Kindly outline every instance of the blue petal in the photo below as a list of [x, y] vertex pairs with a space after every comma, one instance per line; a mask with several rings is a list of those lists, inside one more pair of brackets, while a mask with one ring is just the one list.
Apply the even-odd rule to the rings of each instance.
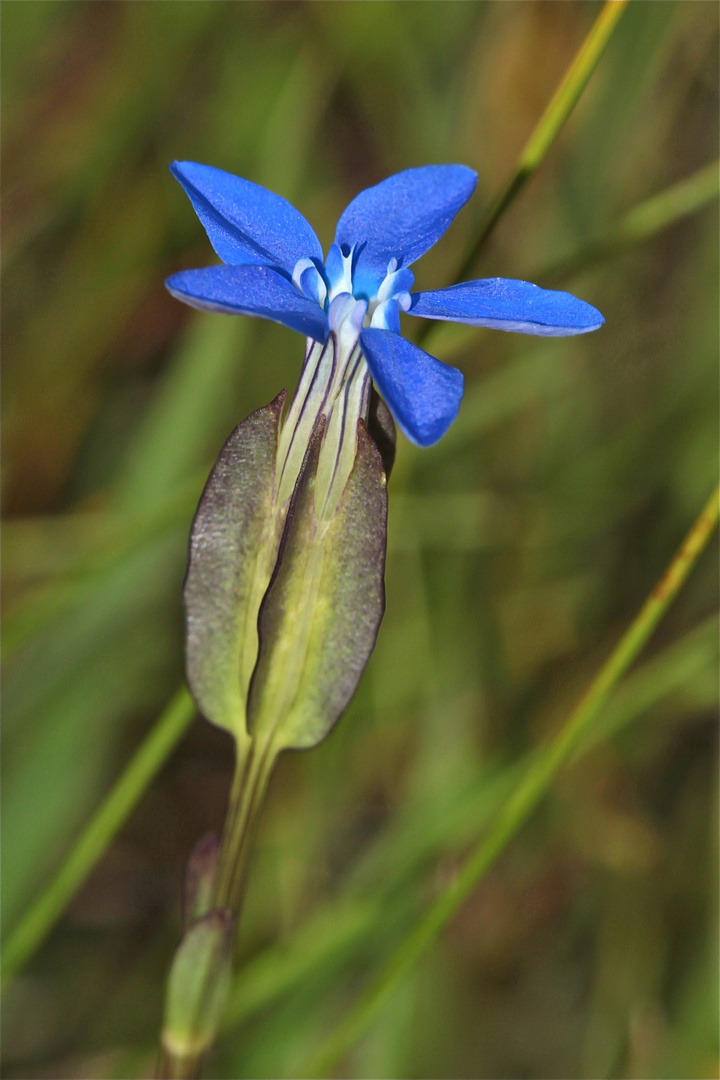
[[360, 337], [361, 347], [378, 390], [390, 409], [398, 425], [410, 440], [421, 446], [428, 446], [439, 440], [457, 416], [464, 389], [463, 374], [456, 369], [446, 365], [390, 330], [369, 328], [363, 331]]
[[357, 287], [370, 292], [385, 276], [389, 260], [394, 257], [401, 266], [408, 266], [433, 246], [474, 191], [478, 177], [474, 171], [462, 165], [436, 165], [410, 169], [401, 172], [362, 192], [349, 204], [339, 220], [334, 241], [340, 245], [361, 245], [354, 275]]
[[180, 272], [167, 279], [166, 286], [175, 297], [199, 309], [216, 312], [259, 316], [279, 323], [319, 341], [324, 341], [328, 333], [327, 317], [318, 304], [300, 294], [284, 276], [271, 268], [260, 266], [222, 266]]
[[223, 261], [231, 265], [249, 264], [275, 266], [291, 275], [296, 262], [304, 256], [322, 261], [322, 249], [313, 229], [301, 214], [285, 199], [258, 185], [217, 168], [192, 162], [174, 162], [169, 169], [186, 191], [215, 251]]
[[544, 336], [570, 336], [595, 330], [604, 324], [604, 317], [593, 306], [563, 291], [546, 290], [528, 282], [501, 278], [493, 278], [464, 283], [441, 290], [413, 294], [409, 314], [430, 318]]

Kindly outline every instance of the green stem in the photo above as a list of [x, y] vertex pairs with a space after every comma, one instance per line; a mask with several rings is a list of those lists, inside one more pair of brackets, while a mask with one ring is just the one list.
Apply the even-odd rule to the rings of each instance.
[[215, 895], [214, 907], [231, 909], [237, 920], [241, 905], [247, 859], [254, 826], [262, 807], [269, 780], [276, 758], [270, 746], [260, 750], [252, 742], [244, 760], [239, 760], [222, 838]]
[[47, 936], [69, 901], [84, 881], [130, 814], [141, 796], [186, 730], [195, 713], [195, 706], [185, 688], [177, 692], [85, 830], [58, 872], [9, 937], [3, 950], [2, 978], [6, 986]]
[[318, 1051], [295, 1075], [306, 1077], [321, 1077], [329, 1075], [367, 1028], [384, 1003], [476, 886], [479, 881], [530, 815], [558, 771], [570, 758], [614, 686], [636, 658], [691, 571], [717, 525], [720, 492], [716, 489], [661, 579], [556, 737], [546, 749], [538, 751], [518, 785], [502, 808], [489, 832], [477, 845], [453, 882], [436, 900], [400, 944], [375, 980], [330, 1034]]

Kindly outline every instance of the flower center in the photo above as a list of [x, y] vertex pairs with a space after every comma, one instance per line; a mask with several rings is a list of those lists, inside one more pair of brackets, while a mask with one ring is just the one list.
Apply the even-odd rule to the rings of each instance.
[[322, 270], [308, 258], [300, 259], [294, 269], [292, 279], [297, 289], [329, 313], [333, 303], [339, 296], [346, 294], [358, 301], [366, 301], [367, 305], [363, 325], [392, 330], [399, 333], [399, 312], [410, 308], [409, 290], [414, 282], [414, 276], [408, 268], [399, 267], [397, 259], [393, 258], [388, 262], [384, 276], [361, 270], [357, 274], [355, 267], [361, 245], [350, 247], [332, 244]]
[[399, 312], [410, 308], [410, 291], [414, 278], [409, 269], [399, 267], [395, 258], [388, 262], [384, 276], [354, 272], [358, 247], [346, 248], [333, 243], [322, 270], [309, 258], [298, 260], [291, 278], [297, 289], [327, 312], [329, 334], [325, 344], [308, 338], [305, 359], [299, 382], [281, 431], [277, 458], [276, 487], [279, 504], [283, 505], [291, 496], [312, 434], [321, 417], [325, 417], [325, 431], [319, 457], [315, 488], [315, 507], [319, 520], [329, 520], [341, 497], [355, 460], [358, 419], [367, 420], [371, 379], [359, 342], [362, 328], [370, 327], [400, 332]]

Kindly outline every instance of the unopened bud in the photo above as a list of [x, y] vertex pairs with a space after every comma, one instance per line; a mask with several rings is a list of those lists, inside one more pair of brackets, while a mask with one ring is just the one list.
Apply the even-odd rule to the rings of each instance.
[[213, 896], [219, 853], [219, 841], [215, 832], [209, 832], [199, 840], [193, 849], [187, 864], [185, 876], [183, 902], [183, 925], [186, 930], [196, 921], [206, 915], [212, 908]]
[[194, 923], [186, 933], [176, 952], [168, 980], [162, 1038], [162, 1043], [167, 1055], [174, 1060], [196, 1059], [211, 1046], [219, 1025], [231, 977], [231, 954], [233, 919], [231, 912], [224, 909], [216, 909]]

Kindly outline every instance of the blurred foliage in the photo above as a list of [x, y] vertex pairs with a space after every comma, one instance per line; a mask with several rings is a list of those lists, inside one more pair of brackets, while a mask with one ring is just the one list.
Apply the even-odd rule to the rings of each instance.
[[[303, 348], [295, 334], [261, 322], [190, 312], [163, 291], [167, 273], [212, 262], [210, 247], [166, 164], [175, 157], [209, 162], [271, 187], [296, 203], [328, 246], [339, 212], [358, 190], [405, 166], [459, 160], [479, 170], [478, 194], [416, 271], [419, 288], [450, 284], [481, 220], [599, 9], [590, 2], [162, 2], [6, 2], [2, 5], [4, 545], [3, 921], [6, 935], [44, 886], [182, 679], [181, 585], [191, 511], [211, 462], [235, 422], [295, 383]], [[590, 84], [542, 168], [496, 229], [477, 272], [547, 282], [553, 267], [579, 268], [561, 283], [604, 311], [606, 328], [583, 339], [540, 340], [489, 331], [433, 330], [424, 347], [463, 368], [469, 386], [459, 421], [442, 443], [424, 452], [402, 441], [391, 483], [387, 616], [359, 693], [333, 736], [315, 753], [286, 755], [274, 778], [253, 861], [231, 1009], [208, 1075], [223, 1077], [291, 1076], [456, 867], [517, 776], [518, 765], [568, 710], [644, 598], [710, 491], [717, 471], [718, 223], [714, 205], [618, 248], [613, 231], [625, 213], [712, 162], [718, 154], [718, 9], [713, 3], [652, 1], [629, 6]], [[549, 797], [341, 1068], [344, 1076], [712, 1077], [717, 1075], [717, 559], [707, 553], [643, 657], [603, 716], [594, 750], [555, 783]], [[221, 825], [232, 763], [229, 737], [197, 720], [42, 948], [4, 996], [5, 1077], [126, 1077], [151, 1074], [168, 963], [179, 934], [181, 868], [199, 835]]]

